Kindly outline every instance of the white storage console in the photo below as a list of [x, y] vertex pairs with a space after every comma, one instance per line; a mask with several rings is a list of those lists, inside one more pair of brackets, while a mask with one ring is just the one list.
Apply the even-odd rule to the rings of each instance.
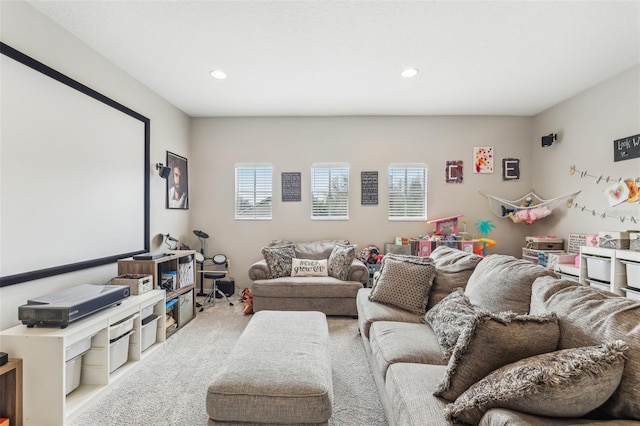
[[[19, 325], [0, 332], [0, 350], [23, 360], [23, 424], [28, 425], [67, 425], [90, 401], [98, 396], [114, 383], [128, 374], [147, 357], [161, 348], [165, 340], [165, 290], [153, 290], [144, 294], [127, 298], [120, 305], [106, 309], [71, 324], [66, 328], [37, 327], [29, 328], [24, 325]], [[159, 317], [152, 323], [155, 328], [155, 338], [142, 343], [142, 312], [146, 315], [151, 312]], [[119, 335], [121, 348], [113, 349], [113, 339]]]

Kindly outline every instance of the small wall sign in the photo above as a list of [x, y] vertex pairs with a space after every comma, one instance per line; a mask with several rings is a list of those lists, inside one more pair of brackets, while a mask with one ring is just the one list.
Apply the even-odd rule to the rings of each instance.
[[503, 158], [502, 161], [502, 180], [505, 181], [515, 180], [519, 180], [520, 176], [519, 163], [520, 160], [516, 158]]
[[301, 172], [282, 172], [281, 176], [282, 186], [282, 202], [301, 202]]
[[378, 205], [378, 171], [361, 171], [361, 205]]
[[614, 162], [636, 158], [640, 158], [640, 134], [635, 135], [613, 141], [614, 145]]

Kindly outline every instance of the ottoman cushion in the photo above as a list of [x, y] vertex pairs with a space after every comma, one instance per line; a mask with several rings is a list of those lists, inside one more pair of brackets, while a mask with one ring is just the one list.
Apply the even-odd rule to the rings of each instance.
[[319, 312], [279, 311], [262, 311], [255, 314], [209, 386], [206, 399], [207, 412], [212, 420], [222, 422], [231, 421], [235, 422], [293, 424], [323, 424], [328, 422], [332, 412], [333, 389], [329, 347], [328, 328], [325, 315]]

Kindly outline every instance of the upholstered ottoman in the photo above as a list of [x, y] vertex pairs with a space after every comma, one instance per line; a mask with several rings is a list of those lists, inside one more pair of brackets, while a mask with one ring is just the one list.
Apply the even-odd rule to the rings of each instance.
[[207, 391], [206, 406], [210, 425], [264, 424], [327, 425], [332, 413], [333, 392], [328, 327], [325, 314], [320, 312], [280, 311], [260, 311], [254, 315], [229, 355], [214, 377]]

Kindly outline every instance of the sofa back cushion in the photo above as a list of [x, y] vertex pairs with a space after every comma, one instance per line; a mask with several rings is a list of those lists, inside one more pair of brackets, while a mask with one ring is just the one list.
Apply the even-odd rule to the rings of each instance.
[[337, 243], [338, 244], [349, 245], [349, 240], [323, 240], [303, 242], [296, 242], [288, 240], [273, 240], [270, 246], [277, 246], [294, 245], [295, 257], [299, 259], [328, 259]]
[[557, 276], [552, 271], [522, 259], [518, 259], [512, 256], [494, 254], [486, 257], [480, 261], [468, 281], [465, 293], [474, 306], [494, 312], [512, 311], [521, 314], [525, 314], [529, 312], [531, 296], [531, 287], [536, 278], [543, 276]]
[[602, 408], [603, 412], [615, 418], [627, 418], [640, 419], [640, 355], [640, 303], [626, 298], [599, 291], [591, 287], [579, 285], [572, 281], [544, 277], [536, 280], [532, 288], [531, 313], [555, 312], [559, 320], [560, 332], [559, 349], [573, 348], [597, 344], [606, 340], [620, 339], [627, 343], [630, 349], [625, 352], [627, 358], [622, 379], [617, 390]]
[[427, 309], [430, 309], [452, 292], [456, 288], [465, 288], [470, 277], [477, 265], [483, 258], [475, 254], [466, 252], [443, 245], [438, 247], [432, 252], [430, 256], [433, 261], [436, 268], [436, 275], [430, 292]]

